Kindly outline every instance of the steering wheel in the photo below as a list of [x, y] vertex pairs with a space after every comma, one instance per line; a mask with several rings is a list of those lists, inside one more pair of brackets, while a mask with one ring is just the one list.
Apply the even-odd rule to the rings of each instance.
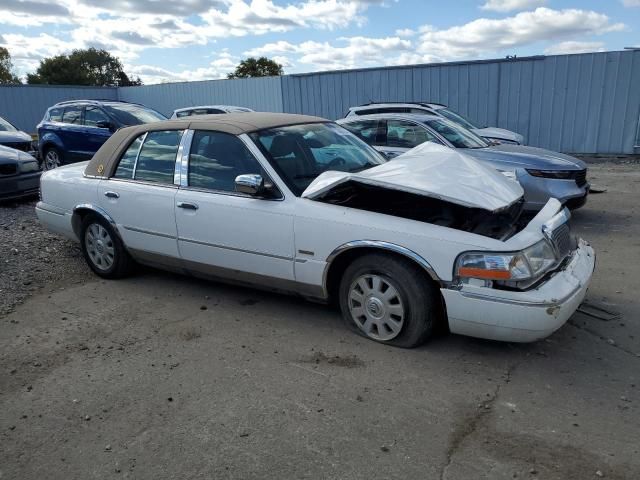
[[342, 166], [346, 164], [346, 160], [341, 157], [336, 157], [329, 162], [327, 166], [328, 169], [335, 167]]

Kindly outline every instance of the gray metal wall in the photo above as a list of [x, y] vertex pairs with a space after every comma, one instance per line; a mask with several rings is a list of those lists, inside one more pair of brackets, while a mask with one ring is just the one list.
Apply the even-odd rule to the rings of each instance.
[[108, 88], [39, 86], [0, 87], [0, 114], [28, 132], [34, 132], [46, 108], [58, 101], [85, 98], [117, 99], [145, 104], [168, 115], [176, 108], [200, 104], [229, 104], [250, 107], [254, 110], [311, 114], [333, 119], [343, 117], [349, 107], [372, 101], [431, 101], [445, 103], [482, 125], [503, 127], [522, 133], [530, 144], [564, 152], [609, 154], [640, 153], [640, 50], [439, 64], [305, 74], [266, 78], [174, 83], [136, 87]]
[[640, 89], [640, 51], [627, 51], [524, 58], [520, 59], [441, 64], [294, 75], [283, 77], [284, 112], [311, 114], [334, 119], [344, 116], [348, 107], [374, 101], [401, 101], [418, 100], [444, 103], [482, 125], [502, 127], [522, 133], [530, 144], [564, 152], [609, 154], [634, 153], [634, 145], [639, 145]]
[[119, 92], [119, 99], [143, 104], [155, 109], [168, 116], [177, 108], [199, 105], [223, 104], [244, 106], [259, 111], [283, 112], [281, 77], [269, 77], [265, 78], [239, 79], [235, 80], [220, 80], [163, 84], [137, 87], [120, 87]]
[[108, 99], [113, 100], [117, 99], [117, 88], [107, 87], [78, 87], [56, 86], [25, 86], [0, 86], [0, 116], [6, 119], [19, 128], [29, 133], [35, 133], [37, 124], [41, 121], [47, 108], [56, 103], [61, 101], [79, 99]]

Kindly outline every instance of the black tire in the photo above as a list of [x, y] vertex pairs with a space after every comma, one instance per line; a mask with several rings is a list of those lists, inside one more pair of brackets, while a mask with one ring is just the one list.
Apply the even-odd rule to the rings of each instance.
[[[382, 253], [374, 253], [360, 256], [347, 267], [342, 277], [339, 290], [339, 303], [343, 319], [348, 328], [365, 337], [382, 343], [404, 348], [413, 348], [425, 342], [434, 332], [442, 320], [443, 310], [439, 291], [421, 268], [407, 259]], [[350, 295], [358, 280], [368, 278], [369, 274], [381, 279], [382, 283], [388, 282], [398, 295], [395, 301], [399, 303], [403, 311], [401, 327], [395, 337], [387, 339], [376, 338], [380, 332], [376, 327], [368, 334], [358, 325], [363, 323], [371, 313], [366, 305], [361, 306], [367, 313], [356, 318], [351, 312], [350, 305], [357, 305], [361, 302], [353, 303]], [[381, 336], [392, 334], [386, 331]]]
[[[64, 165], [64, 156], [62, 152], [57, 147], [53, 146], [47, 146], [43, 151], [43, 155], [41, 161], [41, 166], [42, 170], [46, 171], [51, 170], [60, 166]], [[55, 165], [48, 157], [53, 156], [57, 157], [58, 161]]]
[[[104, 278], [111, 279], [116, 279], [124, 277], [130, 274], [133, 268], [134, 263], [119, 237], [110, 223], [102, 217], [94, 214], [89, 214], [83, 218], [80, 231], [80, 241], [83, 254], [86, 261], [90, 268], [98, 275]], [[88, 237], [99, 238], [101, 242], [104, 240], [102, 253], [107, 250], [112, 251], [112, 255], [104, 253], [100, 256], [104, 258], [110, 257], [111, 261], [107, 260], [102, 263], [96, 260], [96, 254], [98, 247], [94, 242], [93, 246]], [[93, 234], [97, 231], [101, 232], [100, 227], [107, 232], [108, 238]], [[87, 234], [91, 228], [90, 235]]]

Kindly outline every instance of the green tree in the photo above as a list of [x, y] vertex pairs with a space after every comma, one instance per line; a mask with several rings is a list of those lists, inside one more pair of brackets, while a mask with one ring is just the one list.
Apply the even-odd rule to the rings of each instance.
[[103, 86], [121, 86], [142, 85], [140, 78], [130, 78], [124, 71], [122, 64], [119, 59], [105, 50], [100, 50], [93, 48], [83, 50], [74, 50], [70, 55], [59, 55], [41, 60], [40, 64], [35, 73], [27, 75], [27, 83], [32, 84]]
[[19, 84], [21, 83], [19, 79], [13, 72], [13, 64], [8, 50], [4, 47], [0, 47], [0, 84]]
[[279, 76], [284, 74], [283, 67], [273, 60], [263, 57], [257, 58], [252, 57], [242, 60], [233, 73], [228, 74], [228, 79], [239, 78], [259, 77], [274, 76]]

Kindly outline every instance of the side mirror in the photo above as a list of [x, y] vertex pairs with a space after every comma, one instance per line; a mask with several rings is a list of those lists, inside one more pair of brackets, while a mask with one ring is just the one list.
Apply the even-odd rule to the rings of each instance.
[[95, 123], [98, 128], [111, 129], [112, 127], [112, 126], [111, 122], [107, 121], [99, 121]]
[[257, 174], [244, 174], [236, 177], [235, 182], [235, 190], [240, 193], [249, 194], [247, 195], [255, 196], [259, 195], [263, 193], [265, 188], [264, 181], [261, 175]]

